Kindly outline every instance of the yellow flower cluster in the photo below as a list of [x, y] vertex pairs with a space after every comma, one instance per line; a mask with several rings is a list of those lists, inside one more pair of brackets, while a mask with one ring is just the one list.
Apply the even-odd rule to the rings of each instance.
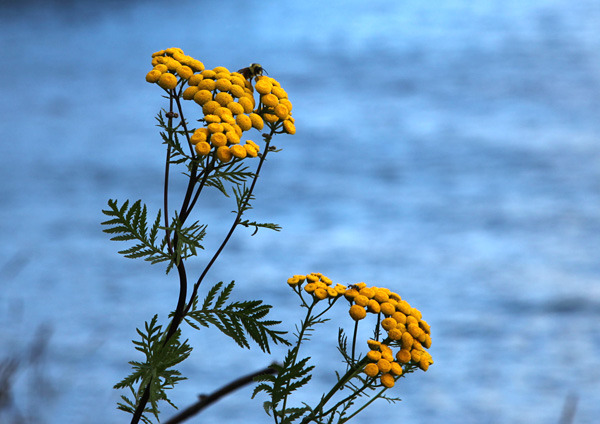
[[[281, 125], [284, 131], [290, 134], [295, 134], [294, 120], [291, 115], [292, 103], [287, 99], [287, 94], [274, 78], [257, 76], [256, 89], [260, 94], [260, 107], [255, 110], [254, 88], [251, 81], [246, 80], [242, 74], [230, 71], [224, 67], [205, 69], [203, 63], [185, 54], [178, 48], [169, 48], [152, 54], [152, 70], [145, 76], [148, 82], [157, 84], [165, 90], [175, 89], [180, 82], [183, 91], [181, 95], [185, 100], [192, 100], [202, 107], [204, 127], [198, 129], [191, 135], [190, 140], [199, 156], [208, 156], [212, 151], [221, 162], [227, 162], [234, 158], [258, 157], [259, 146], [250, 140], [240, 145], [243, 133], [253, 128], [262, 130], [266, 121], [270, 125]], [[186, 83], [188, 88], [183, 90]]]
[[[431, 345], [430, 327], [423, 319], [420, 311], [412, 307], [396, 293], [386, 288], [369, 287], [364, 283], [359, 283], [347, 289], [344, 295], [351, 305], [349, 312], [351, 317], [357, 321], [366, 317], [367, 313], [380, 314], [384, 317], [380, 322], [380, 326], [387, 334], [387, 338], [381, 342], [371, 340], [367, 343], [371, 349], [367, 356], [371, 362], [365, 366], [364, 372], [371, 377], [380, 376], [381, 385], [392, 388], [396, 377], [402, 375], [402, 365], [411, 363], [426, 371], [433, 362], [431, 355], [426, 351]], [[400, 348], [394, 358], [391, 346]]]
[[287, 280], [288, 284], [293, 287], [300, 287], [305, 281], [304, 291], [312, 295], [316, 300], [333, 299], [338, 298], [346, 292], [346, 287], [340, 284], [332, 285], [332, 280], [320, 273], [311, 273], [307, 275], [295, 275]]
[[296, 131], [294, 118], [291, 116], [292, 104], [289, 100], [286, 92], [275, 79], [266, 76], [258, 76], [256, 79], [255, 88], [260, 96], [260, 102], [262, 106], [259, 110], [265, 121], [271, 124], [276, 124], [281, 122], [285, 132], [293, 135]]

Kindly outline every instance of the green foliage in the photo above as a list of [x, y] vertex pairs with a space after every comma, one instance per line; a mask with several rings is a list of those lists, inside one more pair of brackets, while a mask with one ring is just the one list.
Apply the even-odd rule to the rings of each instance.
[[[121, 395], [123, 402], [118, 404], [118, 408], [124, 411], [133, 413], [135, 408], [143, 394], [142, 388], [148, 387], [149, 393], [149, 407], [145, 408], [145, 413], [152, 413], [158, 420], [158, 401], [165, 401], [175, 408], [175, 406], [166, 395], [166, 390], [173, 388], [176, 383], [185, 379], [177, 370], [171, 368], [184, 360], [190, 355], [192, 348], [186, 341], [180, 342], [180, 330], [177, 331], [166, 341], [166, 331], [162, 331], [162, 326], [156, 324], [159, 316], [155, 315], [150, 322], [145, 323], [144, 332], [137, 328], [137, 332], [142, 339], [139, 341], [133, 341], [135, 349], [143, 353], [147, 359], [143, 362], [130, 361], [134, 372], [113, 387], [117, 389], [130, 388], [133, 399]], [[147, 423], [151, 422], [147, 416], [142, 416], [143, 421]], [[141, 387], [137, 392], [135, 386]]]
[[103, 230], [104, 233], [117, 234], [110, 239], [114, 241], [137, 241], [140, 242], [129, 248], [118, 252], [128, 258], [132, 259], [141, 258], [154, 264], [166, 261], [172, 261], [173, 257], [166, 251], [166, 238], [163, 238], [159, 245], [157, 242], [157, 237], [160, 226], [161, 213], [160, 209], [149, 233], [148, 231], [146, 204], [142, 205], [141, 200], [138, 200], [129, 207], [129, 200], [125, 201], [120, 208], [115, 200], [109, 199], [108, 204], [110, 209], [101, 211], [106, 215], [113, 218], [100, 224], [110, 227]]
[[[116, 200], [108, 200], [109, 209], [101, 211], [112, 219], [102, 222], [102, 225], [110, 226], [102, 231], [111, 234], [117, 234], [110, 239], [116, 241], [135, 241], [139, 242], [127, 249], [118, 252], [131, 259], [142, 258], [152, 264], [169, 261], [166, 271], [168, 273], [174, 265], [178, 265], [180, 260], [197, 255], [197, 249], [203, 249], [201, 242], [206, 234], [206, 226], [195, 222], [189, 226], [184, 227], [176, 212], [170, 227], [160, 226], [161, 213], [160, 209], [152, 226], [148, 233], [147, 212], [146, 204], [142, 205], [141, 200], [136, 201], [129, 208], [129, 201], [125, 201], [120, 208]], [[174, 253], [169, 252], [166, 234], [158, 244], [157, 240], [158, 230], [167, 230], [167, 234], [173, 234], [176, 241]]]
[[198, 324], [205, 327], [213, 325], [236, 342], [241, 347], [250, 348], [248, 338], [255, 342], [263, 351], [270, 353], [269, 340], [276, 344], [281, 343], [285, 345], [290, 345], [282, 336], [286, 332], [272, 329], [273, 326], [280, 324], [280, 321], [268, 320], [263, 319], [269, 312], [272, 306], [264, 304], [261, 300], [240, 301], [226, 303], [229, 298], [234, 287], [234, 281], [223, 287], [223, 282], [219, 282], [209, 290], [200, 308], [196, 299], [193, 303], [191, 310], [186, 314], [185, 321], [195, 329], [199, 329]]
[[[307, 364], [311, 357], [304, 358], [298, 361], [296, 358], [299, 350], [299, 343], [294, 348], [289, 350], [282, 365], [275, 364], [271, 365], [278, 371], [275, 375], [265, 374], [254, 379], [260, 382], [256, 387], [251, 398], [254, 398], [259, 392], [265, 392], [271, 397], [269, 401], [264, 402], [263, 407], [267, 413], [273, 412], [276, 422], [285, 423], [292, 423], [310, 410], [309, 406], [293, 408], [286, 408], [286, 401], [289, 395], [309, 382], [313, 376], [309, 373], [315, 368]], [[278, 408], [280, 404], [283, 404], [282, 408]]]

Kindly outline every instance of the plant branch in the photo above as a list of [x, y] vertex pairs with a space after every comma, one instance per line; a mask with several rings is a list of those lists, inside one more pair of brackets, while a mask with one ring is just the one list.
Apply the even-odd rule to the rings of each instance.
[[275, 374], [276, 370], [271, 367], [267, 367], [251, 374], [240, 377], [212, 393], [208, 395], [200, 395], [198, 401], [165, 422], [165, 424], [178, 424], [197, 414], [207, 407], [219, 400], [221, 398], [253, 382], [255, 377], [266, 374]]

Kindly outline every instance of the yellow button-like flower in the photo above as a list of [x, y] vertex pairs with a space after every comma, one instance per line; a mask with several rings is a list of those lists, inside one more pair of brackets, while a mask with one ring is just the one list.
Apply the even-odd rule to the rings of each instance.
[[202, 142], [198, 142], [195, 146], [195, 151], [200, 155], [205, 156], [209, 154], [211, 149], [211, 148], [210, 144], [205, 141], [200, 141]]
[[217, 158], [222, 162], [228, 162], [231, 160], [232, 156], [231, 152], [227, 146], [222, 146], [217, 148], [216, 154]]
[[390, 372], [395, 375], [398, 376], [402, 375], [403, 371], [403, 370], [401, 366], [398, 362], [392, 362], [391, 364], [391, 368]]
[[399, 301], [397, 309], [406, 315], [410, 315], [412, 307], [411, 309], [410, 305], [406, 301], [402, 300], [403, 301]]
[[246, 149], [242, 146], [238, 144], [234, 145], [229, 147], [229, 148], [233, 156], [237, 158], [242, 159], [246, 158], [247, 154], [247, 153]]
[[382, 328], [383, 328], [387, 331], [391, 330], [396, 328], [397, 322], [392, 318], [388, 317], [388, 318], [383, 319], [381, 323]]
[[226, 134], [228, 141], [231, 144], [239, 144], [240, 142], [240, 138], [235, 131], [228, 131], [224, 134]]
[[204, 69], [201, 73], [204, 78], [207, 78], [214, 79], [217, 73], [212, 70]]
[[150, 83], [156, 83], [159, 79], [162, 74], [162, 72], [156, 69], [152, 69], [146, 76], [146, 81]]
[[210, 123], [207, 127], [210, 133], [214, 134], [217, 133], [223, 133], [224, 129], [222, 124], [218, 123]]
[[375, 291], [371, 288], [367, 287], [363, 287], [365, 288], [360, 289], [359, 293], [369, 299], [373, 298]]
[[359, 293], [356, 289], [352, 288], [348, 289], [347, 289], [344, 295], [345, 296], [347, 300], [352, 301], [355, 297], [359, 295]]
[[424, 320], [420, 320], [419, 323], [420, 327], [426, 332], [424, 333], [430, 334], [430, 328], [429, 324], [425, 321]]
[[283, 104], [279, 104], [275, 106], [274, 110], [274, 114], [278, 116], [280, 119], [284, 119], [288, 117], [289, 116], [289, 112], [286, 106], [282, 105]]
[[252, 99], [246, 96], [245, 96], [238, 98], [238, 102], [243, 108], [245, 113], [251, 113], [254, 107], [254, 103]]
[[418, 339], [421, 334], [424, 334], [423, 330], [416, 324], [412, 323], [407, 326], [408, 333], [409, 332], [413, 337]]
[[406, 315], [401, 312], [396, 312], [392, 314], [392, 318], [393, 318], [399, 323], [405, 324], [407, 322], [407, 318]]
[[221, 122], [221, 118], [215, 114], [209, 114], [204, 117], [206, 123], [219, 123]]
[[370, 349], [375, 350], [379, 349], [381, 342], [371, 339], [370, 338], [367, 342], [368, 345]]
[[193, 74], [188, 80], [188, 85], [191, 86], [196, 86], [202, 81], [204, 77], [200, 74]]
[[265, 94], [260, 97], [261, 103], [263, 103], [265, 106], [273, 108], [279, 104], [279, 100], [275, 95], [271, 94]]
[[206, 115], [210, 114], [214, 114], [215, 112], [221, 105], [217, 102], [213, 100], [210, 100], [203, 105], [203, 113]]
[[258, 156], [258, 152], [253, 146], [246, 143], [242, 146], [246, 149], [247, 153], [247, 156], [253, 158]]
[[408, 363], [411, 359], [411, 354], [409, 350], [405, 349], [401, 349], [401, 350], [397, 352], [396, 357], [397, 361], [401, 363]]
[[203, 90], [214, 91], [216, 86], [216, 82], [212, 79], [205, 77], [203, 77], [205, 78], [196, 85], [200, 88], [199, 89]]
[[393, 328], [388, 331], [388, 337], [393, 340], [400, 340], [402, 336], [403, 332], [399, 329], [395, 328]]
[[392, 362], [394, 358], [393, 357], [393, 353], [390, 347], [382, 343], [380, 346], [380, 349], [382, 353], [382, 357], [390, 362]]
[[190, 143], [195, 144], [196, 144], [202, 141], [206, 141], [208, 137], [209, 133], [208, 129], [204, 128], [199, 128], [194, 132], [190, 138]]
[[195, 72], [201, 72], [205, 69], [204, 65], [201, 61], [194, 59], [187, 61], [187, 65]]
[[292, 102], [287, 99], [281, 99], [280, 97], [279, 103], [283, 105], [287, 108], [289, 112], [291, 112], [293, 107]]
[[245, 92], [244, 93], [244, 89], [241, 86], [233, 84], [232, 83], [231, 89], [230, 87], [229, 91], [234, 97], [239, 98], [243, 96]]
[[385, 302], [389, 300], [389, 296], [384, 289], [381, 289], [379, 288], [375, 290], [375, 293], [373, 298], [380, 303], [381, 303]]
[[229, 91], [232, 87], [232, 82], [225, 78], [221, 78], [216, 81], [216, 88], [221, 91]]
[[383, 359], [381, 359], [377, 361], [377, 365], [380, 371], [383, 373], [389, 372], [391, 369], [391, 364], [389, 360], [381, 358]]
[[411, 359], [415, 362], [419, 362], [423, 351], [418, 349], [412, 349], [411, 352]]
[[255, 87], [256, 91], [262, 95], [268, 94], [271, 93], [271, 90], [273, 87], [272, 83], [267, 79], [265, 78], [261, 78], [256, 82]]
[[392, 374], [388, 373], [384, 373], [380, 378], [381, 384], [385, 387], [390, 388], [394, 387], [395, 383], [395, 380]]
[[230, 93], [224, 92], [220, 92], [215, 95], [215, 96], [214, 100], [218, 102], [221, 106], [226, 106], [230, 103], [233, 102], [233, 98]]
[[237, 115], [236, 120], [237, 125], [244, 131], [249, 131], [252, 127], [252, 123], [251, 118], [244, 114], [239, 114], [241, 115]]
[[402, 349], [406, 349], [408, 350], [412, 347], [414, 340], [411, 334], [407, 332], [402, 333], [401, 343]]
[[206, 90], [201, 90], [197, 87], [199, 91], [197, 91], [193, 98], [195, 102], [202, 106], [209, 102], [210, 101], [212, 101], [212, 94], [210, 91]]
[[260, 146], [253, 141], [251, 140], [247, 140], [246, 143], [253, 147], [258, 153], [260, 150]]
[[388, 303], [387, 301], [380, 304], [381, 308], [381, 311], [384, 315], [389, 316], [393, 315], [395, 311], [395, 306], [389, 302]]
[[[310, 282], [305, 285], [305, 291], [309, 293], [313, 293], [317, 288], [317, 286], [315, 283], [311, 282]], [[308, 279], [307, 277], [307, 281], [311, 281]]]
[[381, 352], [377, 350], [370, 350], [367, 354], [368, 359], [374, 362], [376, 362], [380, 360], [381, 358]]
[[374, 377], [378, 375], [379, 371], [379, 369], [376, 364], [372, 363], [370, 363], [365, 366], [364, 371], [365, 374], [370, 377]]
[[373, 299], [370, 299], [367, 305], [369, 311], [375, 314], [376, 314], [380, 313], [381, 309], [379, 303]]
[[233, 101], [227, 104], [227, 108], [231, 111], [233, 115], [239, 115], [244, 113], [244, 108], [240, 103]]
[[353, 319], [357, 321], [360, 320], [364, 319], [366, 316], [366, 310], [362, 307], [358, 305], [352, 305], [349, 310], [349, 313], [352, 318]]
[[198, 87], [194, 86], [190, 86], [186, 88], [183, 93], [182, 96], [185, 100], [192, 100], [199, 90]]
[[278, 121], [279, 121], [279, 117], [273, 113], [267, 112], [263, 112], [262, 115], [263, 119], [268, 123], [274, 124], [275, 123]]
[[354, 297], [354, 303], [355, 303], [360, 306], [365, 307], [368, 305], [369, 301], [369, 299], [368, 298], [360, 294]]
[[227, 138], [225, 134], [222, 132], [217, 132], [212, 134], [210, 141], [213, 146], [217, 147], [226, 146], [227, 142]]
[[174, 89], [177, 85], [177, 80], [176, 76], [170, 73], [162, 73], [157, 82], [158, 85], [162, 88], [167, 90], [170, 89]]
[[281, 100], [283, 99], [287, 99], [288, 97], [287, 92], [286, 94], [285, 90], [280, 87], [275, 87], [275, 86], [271, 89], [271, 93], [273, 94]]
[[328, 294], [326, 289], [322, 288], [318, 288], [313, 292], [314, 296], [320, 300], [327, 298]]
[[175, 70], [176, 72], [182, 79], [187, 80], [193, 75], [193, 71], [190, 67], [183, 65], [185, 66], [180, 66]]
[[283, 127], [286, 133], [293, 135], [296, 133], [296, 129], [294, 124], [289, 120], [284, 120], [283, 123]]

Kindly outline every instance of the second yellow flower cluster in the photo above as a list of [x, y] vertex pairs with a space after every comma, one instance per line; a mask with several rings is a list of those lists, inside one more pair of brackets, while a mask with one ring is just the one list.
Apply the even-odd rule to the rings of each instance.
[[[393, 387], [397, 378], [402, 375], [404, 371], [403, 366], [409, 365], [416, 366], [426, 371], [433, 362], [431, 355], [426, 351], [431, 345], [430, 327], [427, 322], [423, 320], [421, 312], [404, 300], [397, 294], [386, 288], [374, 287], [369, 287], [363, 282], [347, 287], [340, 284], [333, 285], [332, 280], [320, 273], [313, 273], [306, 275], [295, 275], [287, 280], [288, 284], [300, 291], [300, 286], [306, 281], [303, 289], [317, 300], [334, 299], [343, 295], [350, 303], [349, 313], [352, 319], [358, 322], [371, 313], [379, 316], [377, 334], [382, 330], [388, 335], [383, 341], [370, 340], [367, 342], [370, 350], [367, 354], [368, 362], [363, 371], [370, 377], [379, 377], [381, 384], [385, 387]], [[393, 347], [398, 349], [394, 357]]]

